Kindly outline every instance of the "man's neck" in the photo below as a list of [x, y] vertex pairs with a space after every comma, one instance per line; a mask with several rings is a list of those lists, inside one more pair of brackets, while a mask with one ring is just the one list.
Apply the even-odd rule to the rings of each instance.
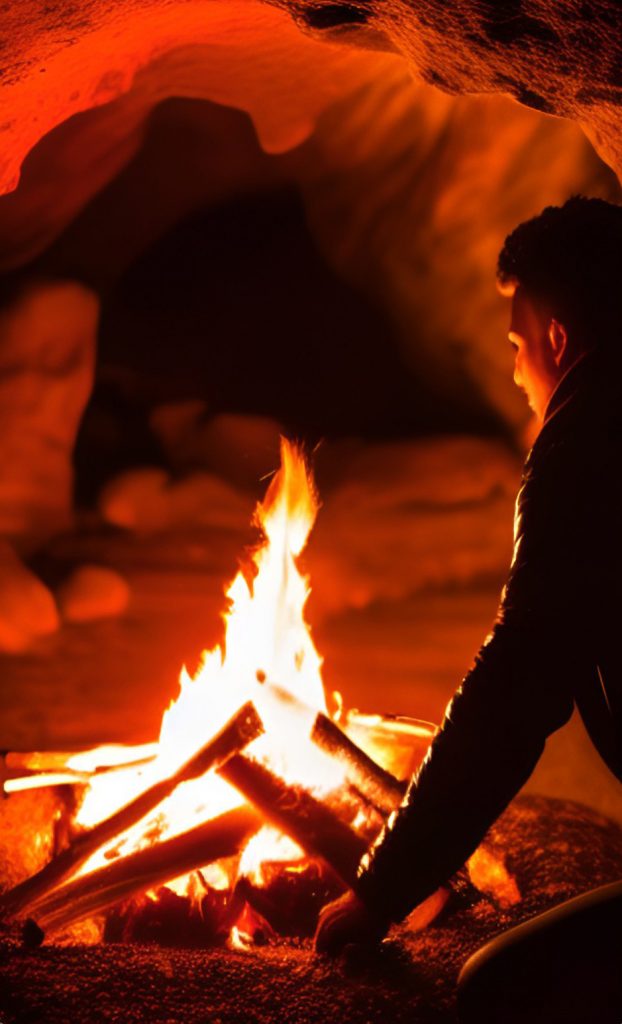
[[562, 385], [571, 372], [572, 373], [578, 365], [582, 363], [593, 350], [588, 349], [582, 352], [564, 371], [558, 380], [553, 389], [549, 398], [544, 415], [543, 426], [555, 411], [557, 407], [557, 400]]

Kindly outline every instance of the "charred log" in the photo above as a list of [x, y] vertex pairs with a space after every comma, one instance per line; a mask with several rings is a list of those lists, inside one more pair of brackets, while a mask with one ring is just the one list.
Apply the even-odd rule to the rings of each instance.
[[399, 807], [408, 785], [400, 781], [380, 766], [354, 743], [341, 729], [324, 714], [318, 713], [311, 735], [312, 741], [321, 749], [345, 767], [347, 779], [375, 806], [388, 814]]
[[238, 853], [244, 844], [261, 825], [261, 819], [251, 808], [242, 807], [226, 813], [178, 836], [118, 860], [90, 874], [78, 878], [59, 888], [38, 904], [35, 925], [31, 922], [26, 935], [34, 937], [40, 934], [42, 940], [45, 932], [61, 930], [77, 921], [96, 915], [121, 902], [212, 862]]
[[323, 906], [340, 895], [343, 889], [332, 871], [327, 871], [319, 860], [306, 860], [292, 864], [264, 862], [261, 869], [262, 884], [257, 884], [247, 877], [240, 878], [236, 887], [236, 893], [267, 921], [273, 930], [282, 936], [311, 937], [315, 931], [319, 913]]
[[264, 816], [266, 820], [294, 839], [309, 855], [322, 858], [346, 886], [353, 887], [359, 862], [367, 847], [366, 841], [347, 825], [342, 822], [332, 810], [301, 787], [290, 785], [275, 775], [266, 767], [241, 754], [235, 754], [219, 770], [219, 774], [249, 800]]

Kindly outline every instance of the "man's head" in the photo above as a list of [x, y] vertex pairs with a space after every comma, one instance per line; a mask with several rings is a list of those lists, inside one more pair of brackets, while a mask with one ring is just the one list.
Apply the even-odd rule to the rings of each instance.
[[514, 380], [526, 393], [532, 408], [539, 419], [543, 419], [550, 396], [563, 375], [582, 354], [596, 346], [619, 345], [622, 328], [622, 208], [601, 200], [574, 196], [561, 207], [548, 207], [538, 216], [519, 225], [506, 239], [498, 260], [498, 280], [502, 293], [513, 296], [510, 341], [516, 351]]

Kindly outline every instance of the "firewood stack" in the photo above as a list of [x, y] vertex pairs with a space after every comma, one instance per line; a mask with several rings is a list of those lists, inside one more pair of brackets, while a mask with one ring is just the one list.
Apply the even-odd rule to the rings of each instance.
[[[130, 901], [162, 891], [166, 883], [195, 871], [200, 880], [207, 865], [239, 856], [251, 837], [267, 824], [292, 839], [306, 853], [306, 860], [290, 870], [277, 862], [265, 866], [271, 883], [259, 888], [242, 877], [225, 901], [227, 925], [233, 924], [236, 913], [243, 918], [246, 906], [253, 907], [257, 918], [276, 922], [278, 928], [293, 930], [283, 901], [305, 906], [304, 921], [292, 927], [311, 930], [321, 904], [354, 884], [360, 859], [381, 828], [388, 814], [400, 804], [406, 786], [377, 764], [323, 713], [317, 713], [310, 740], [342, 767], [345, 783], [322, 800], [300, 785], [289, 783], [244, 749], [265, 732], [263, 724], [252, 702], [248, 702], [233, 716], [220, 732], [173, 774], [151, 786], [107, 818], [79, 834], [42, 869], [0, 896], [0, 920], [6, 929], [21, 928], [25, 942], [38, 945], [47, 936], [55, 936], [81, 920], [104, 914], [119, 916]], [[84, 874], [79, 873], [82, 866], [99, 849], [118, 839], [130, 828], [150, 814], [181, 784], [215, 770], [243, 798], [240, 806], [206, 820], [174, 838], [163, 839]]]

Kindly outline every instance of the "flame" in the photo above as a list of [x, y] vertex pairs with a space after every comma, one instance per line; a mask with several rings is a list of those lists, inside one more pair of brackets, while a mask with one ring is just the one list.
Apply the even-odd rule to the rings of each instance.
[[[158, 745], [146, 747], [152, 761], [93, 776], [78, 814], [77, 822], [84, 827], [95, 825], [158, 780], [167, 777], [207, 742], [247, 700], [252, 700], [264, 723], [266, 734], [247, 748], [290, 782], [300, 782], [322, 795], [343, 781], [342, 770], [310, 743], [309, 734], [318, 710], [327, 711], [319, 657], [303, 614], [310, 588], [297, 563], [315, 521], [319, 504], [303, 455], [294, 444], [281, 439], [281, 467], [272, 480], [264, 500], [256, 509], [254, 522], [263, 536], [246, 571], [239, 571], [228, 589], [223, 645], [203, 653], [199, 669], [192, 679], [184, 667], [180, 676], [180, 693], [163, 715]], [[113, 850], [102, 848], [79, 871], [86, 874], [114, 855], [124, 855], [240, 805], [243, 798], [220, 777], [213, 773], [182, 785], [147, 818], [115, 842]], [[266, 828], [253, 838], [242, 859], [244, 872], [259, 878], [262, 860], [293, 860], [303, 853], [276, 831]], [[89, 764], [97, 763], [97, 750], [89, 753]], [[179, 893], [181, 882], [176, 879], [175, 890]], [[84, 761], [74, 767], [85, 768]]]
[[521, 901], [521, 895], [515, 878], [511, 875], [506, 866], [502, 855], [485, 844], [481, 844], [467, 862], [468, 873], [472, 883], [479, 891], [490, 896], [501, 909], [507, 910]]

